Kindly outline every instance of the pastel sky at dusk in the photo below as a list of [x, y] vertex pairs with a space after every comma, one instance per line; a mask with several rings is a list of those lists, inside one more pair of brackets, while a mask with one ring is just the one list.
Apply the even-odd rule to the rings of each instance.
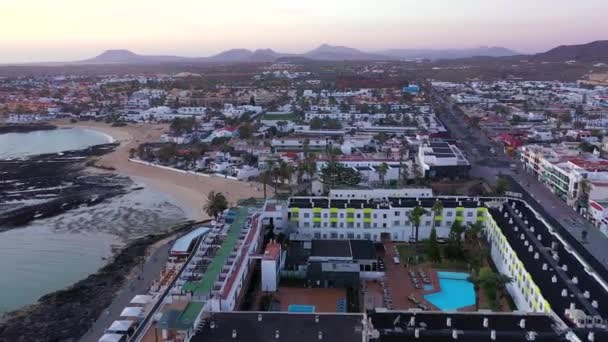
[[124, 0], [0, 0], [0, 62], [20, 62], [76, 60], [91, 57], [106, 49], [125, 48], [138, 53], [192, 56], [206, 56], [231, 48], [270, 48], [283, 52], [304, 52], [324, 43], [348, 46], [370, 51], [388, 48], [460, 48], [484, 45], [505, 47], [528, 53], [543, 51], [561, 44], [576, 44], [608, 39], [608, 0], [354, 0]]

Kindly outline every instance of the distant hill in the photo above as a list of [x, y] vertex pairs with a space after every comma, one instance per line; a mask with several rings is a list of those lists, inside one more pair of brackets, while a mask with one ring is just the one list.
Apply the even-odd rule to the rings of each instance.
[[189, 60], [188, 58], [175, 56], [161, 55], [138, 55], [128, 50], [120, 49], [115, 50], [108, 50], [97, 56], [96, 57], [78, 62], [78, 63], [95, 64], [129, 64], [152, 63], [181, 62]]
[[342, 60], [387, 60], [392, 59], [391, 57], [379, 54], [363, 52], [357, 49], [341, 46], [335, 46], [324, 44], [317, 48], [301, 55], [304, 57], [316, 60], [335, 60], [333, 61]]
[[546, 52], [535, 55], [532, 59], [537, 61], [558, 62], [568, 61], [572, 60], [584, 62], [595, 62], [608, 61], [608, 40], [603, 40], [601, 41], [595, 41], [590, 43], [577, 45], [563, 45], [550, 50]]
[[395, 49], [380, 51], [379, 53], [393, 58], [404, 59], [428, 59], [432, 60], [445, 59], [458, 59], [482, 56], [487, 57], [500, 57], [518, 55], [521, 53], [502, 47], [487, 47], [486, 46], [469, 49]]

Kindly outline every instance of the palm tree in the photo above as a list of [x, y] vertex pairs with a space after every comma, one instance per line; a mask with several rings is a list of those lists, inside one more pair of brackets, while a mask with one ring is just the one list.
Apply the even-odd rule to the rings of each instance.
[[303, 148], [304, 156], [308, 156], [309, 151], [310, 141], [308, 138], [305, 138], [303, 142]]
[[477, 222], [473, 223], [469, 223], [465, 232], [465, 240], [469, 242], [477, 241], [481, 232], [483, 231], [483, 226], [480, 222]]
[[407, 174], [408, 176], [407, 164], [404, 163], [404, 157], [406, 153], [408, 150], [407, 146], [407, 142], [403, 139], [402, 144], [403, 144], [399, 151], [400, 159], [400, 169], [399, 180], [403, 186], [407, 183]]
[[204, 211], [210, 216], [214, 217], [216, 219], [218, 218], [219, 214], [228, 208], [228, 202], [226, 198], [223, 194], [219, 192], [212, 191], [208, 193], [207, 201], [203, 207]]
[[385, 177], [389, 167], [387, 163], [383, 162], [383, 163], [377, 166], [376, 169], [377, 172], [382, 185], [386, 184], [385, 183]]
[[479, 289], [483, 288], [492, 309], [496, 309], [498, 305], [496, 302], [496, 296], [498, 292], [503, 290], [505, 284], [512, 282], [511, 278], [501, 273], [496, 273], [489, 267], [482, 267], [477, 274], [473, 274], [468, 278], [474, 285], [476, 293], [476, 309], [478, 309], [478, 301], [477, 294]]
[[264, 170], [260, 175], [260, 179], [263, 185], [263, 191], [265, 200], [267, 197], [267, 185], [271, 182], [272, 178], [270, 172], [270, 170]]
[[307, 156], [304, 161], [304, 166], [305, 172], [308, 176], [310, 181], [311, 190], [312, 192], [312, 184], [313, 178], [315, 175], [317, 171], [317, 167], [316, 160], [315, 156], [311, 154], [311, 155]]
[[579, 183], [579, 192], [578, 203], [579, 207], [583, 208], [587, 208], [588, 205], [589, 193], [591, 189], [591, 185], [589, 180], [587, 179], [582, 179]]
[[408, 218], [413, 228], [413, 233], [415, 240], [415, 244], [417, 248], [417, 246], [419, 235], [419, 227], [421, 223], [422, 217], [422, 216], [426, 214], [426, 211], [421, 206], [417, 206], [412, 209], [412, 210], [408, 212]]
[[435, 219], [437, 216], [441, 216], [441, 214], [443, 211], [443, 204], [440, 200], [436, 200], [434, 204], [433, 202], [433, 208], [431, 209], [433, 212], [433, 229], [435, 226]]
[[292, 175], [293, 175], [293, 170], [291, 166], [284, 161], [281, 161], [279, 165], [278, 172], [282, 183], [286, 183], [284, 182], [287, 181], [288, 185], [290, 184]]

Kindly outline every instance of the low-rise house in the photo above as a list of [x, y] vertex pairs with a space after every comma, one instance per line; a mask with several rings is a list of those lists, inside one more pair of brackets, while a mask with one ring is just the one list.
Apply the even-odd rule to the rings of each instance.
[[235, 177], [239, 180], [246, 181], [250, 181], [255, 179], [260, 173], [259, 169], [248, 165], [233, 165], [229, 167], [227, 171], [229, 175]]

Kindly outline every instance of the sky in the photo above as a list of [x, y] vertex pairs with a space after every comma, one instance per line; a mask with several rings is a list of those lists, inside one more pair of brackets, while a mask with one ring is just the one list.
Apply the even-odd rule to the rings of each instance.
[[300, 53], [310, 50], [323, 43], [353, 47], [368, 51], [390, 48], [467, 48], [479, 46], [502, 46], [526, 53], [541, 52], [562, 44], [576, 44], [608, 39], [608, 0], [304, 0], [4, 0], [0, 0], [0, 63], [79, 60], [92, 57], [107, 49], [128, 49], [140, 54], [162, 54], [186, 56], [208, 56], [230, 48], [270, 48], [282, 52]]

